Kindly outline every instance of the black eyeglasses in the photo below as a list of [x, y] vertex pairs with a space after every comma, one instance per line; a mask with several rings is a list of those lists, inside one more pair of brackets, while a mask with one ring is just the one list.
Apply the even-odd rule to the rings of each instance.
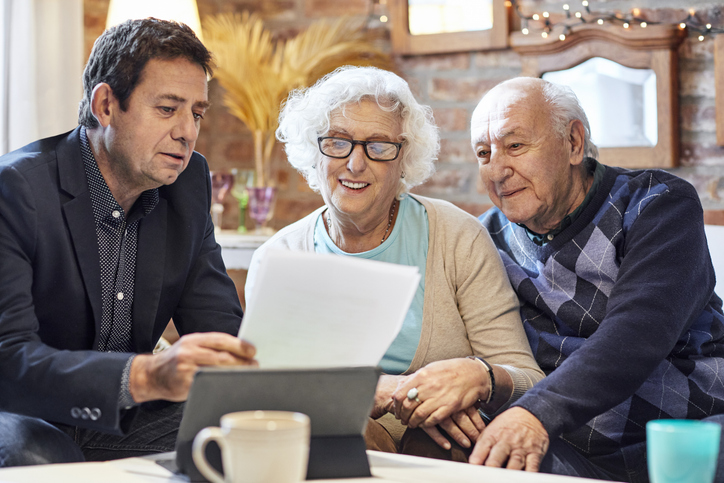
[[318, 143], [320, 151], [324, 155], [333, 158], [341, 159], [350, 156], [356, 144], [362, 145], [366, 155], [370, 160], [383, 162], [395, 160], [398, 157], [402, 143], [387, 142], [379, 141], [360, 141], [334, 137], [318, 137]]

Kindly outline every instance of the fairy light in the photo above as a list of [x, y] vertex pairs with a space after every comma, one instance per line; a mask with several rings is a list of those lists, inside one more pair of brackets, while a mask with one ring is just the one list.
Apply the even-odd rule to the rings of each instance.
[[[521, 31], [525, 36], [536, 30], [541, 31], [541, 37], [545, 39], [562, 25], [565, 29], [557, 36], [561, 41], [565, 40], [577, 26], [595, 21], [600, 27], [607, 23], [618, 25], [627, 30], [635, 27], [646, 28], [650, 25], [660, 24], [660, 22], [652, 22], [645, 18], [640, 18], [643, 9], [633, 7], [628, 15], [618, 12], [600, 13], [592, 14], [590, 9], [588, 0], [581, 0], [580, 4], [585, 12], [577, 11], [572, 15], [570, 0], [562, 5], [562, 10], [566, 17], [559, 22], [551, 22], [551, 12], [534, 13], [529, 16], [524, 15], [519, 9], [519, 0], [505, 0], [514, 7], [517, 14], [523, 20]], [[687, 30], [697, 35], [698, 41], [704, 41], [707, 35], [724, 33], [724, 27], [714, 28], [710, 22], [704, 25], [696, 20], [696, 12], [694, 8], [688, 8], [688, 18], [673, 24], [682, 30]], [[543, 22], [532, 29], [527, 23], [530, 20]], [[381, 2], [386, 0], [377, 0]]]
[[380, 15], [380, 20], [382, 23], [386, 23], [388, 21], [388, 17], [386, 15], [382, 15], [381, 17]]

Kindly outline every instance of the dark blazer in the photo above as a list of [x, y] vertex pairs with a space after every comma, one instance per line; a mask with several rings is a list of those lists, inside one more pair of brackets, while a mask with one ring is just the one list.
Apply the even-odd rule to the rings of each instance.
[[[129, 354], [97, 352], [102, 307], [99, 253], [91, 202], [80, 150], [79, 127], [69, 133], [44, 139], [0, 157], [0, 410], [20, 413], [56, 422], [111, 432], [120, 432], [118, 402], [122, 373]], [[227, 276], [209, 213], [211, 200], [209, 170], [204, 157], [194, 152], [188, 166], [174, 184], [159, 188], [160, 203], [139, 223], [132, 333], [136, 353], [151, 352], [171, 317], [182, 335], [189, 332], [221, 331], [236, 335], [243, 315], [233, 282]]]

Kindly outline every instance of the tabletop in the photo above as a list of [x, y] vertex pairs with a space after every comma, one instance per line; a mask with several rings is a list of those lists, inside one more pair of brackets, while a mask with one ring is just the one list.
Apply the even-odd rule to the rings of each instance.
[[[594, 483], [602, 480], [596, 480], [491, 468], [419, 457], [367, 451], [373, 477], [368, 478], [334, 479], [318, 480], [322, 483], [355, 483], [359, 482], [384, 483], [470, 483], [493, 482], [518, 483]], [[92, 463], [62, 464], [0, 469], [0, 482], [5, 483], [98, 483], [100, 477], [104, 483], [172, 483], [189, 482], [186, 478], [174, 474], [153, 461], [156, 457], [130, 458], [106, 462]]]

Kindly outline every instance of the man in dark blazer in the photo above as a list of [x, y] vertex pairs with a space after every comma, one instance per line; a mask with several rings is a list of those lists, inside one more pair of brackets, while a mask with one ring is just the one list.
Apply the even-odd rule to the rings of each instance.
[[[205, 159], [193, 150], [208, 103], [207, 88], [210, 54], [187, 26], [149, 19], [127, 22], [105, 32], [95, 44], [84, 73], [84, 97], [80, 104], [79, 127], [67, 134], [41, 140], [0, 158], [0, 466], [106, 459], [173, 450], [178, 425], [194, 372], [202, 365], [255, 365], [253, 347], [237, 338], [242, 312], [236, 291], [225, 270], [209, 214], [211, 196], [209, 172]], [[172, 347], [158, 354], [150, 354], [171, 318], [182, 336]]]

